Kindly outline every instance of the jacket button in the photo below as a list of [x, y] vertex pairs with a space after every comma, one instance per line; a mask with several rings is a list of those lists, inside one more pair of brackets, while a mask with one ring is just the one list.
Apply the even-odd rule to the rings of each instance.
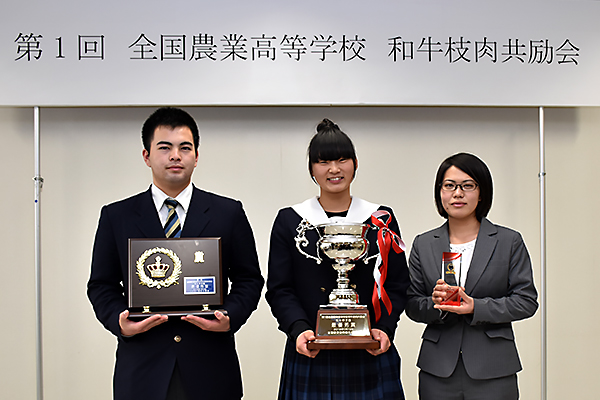
[[177, 335], [174, 337], [174, 341], [178, 343], [182, 340], [181, 336]]

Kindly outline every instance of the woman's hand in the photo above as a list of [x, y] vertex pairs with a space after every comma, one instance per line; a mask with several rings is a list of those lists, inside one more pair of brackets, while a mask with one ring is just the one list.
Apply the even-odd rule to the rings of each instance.
[[440, 279], [436, 282], [436, 285], [433, 290], [432, 296], [432, 300], [435, 306], [436, 305], [440, 305], [442, 301], [446, 300], [448, 289], [449, 291], [450, 287], [444, 280]]
[[[464, 288], [460, 287], [458, 293], [462, 300], [459, 306], [435, 304], [433, 307], [442, 311], [452, 312], [458, 314], [473, 314], [474, 310], [474, 302], [473, 298], [469, 296], [464, 292]], [[434, 289], [434, 294], [436, 293]]]
[[296, 341], [296, 349], [298, 353], [308, 357], [313, 358], [318, 354], [320, 350], [316, 349], [317, 350], [309, 350], [307, 347], [308, 342], [316, 339], [313, 330], [306, 330], [299, 335]]
[[384, 331], [377, 329], [371, 329], [371, 334], [374, 339], [380, 343], [380, 347], [377, 349], [366, 349], [371, 355], [376, 356], [386, 352], [390, 348], [391, 344], [388, 335]]

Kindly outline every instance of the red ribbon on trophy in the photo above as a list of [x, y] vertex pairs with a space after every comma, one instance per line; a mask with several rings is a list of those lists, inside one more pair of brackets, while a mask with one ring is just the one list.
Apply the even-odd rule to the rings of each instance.
[[375, 211], [371, 216], [371, 222], [378, 227], [377, 242], [381, 259], [381, 263], [378, 267], [377, 262], [374, 271], [374, 276], [375, 280], [372, 298], [376, 319], [378, 321], [381, 315], [381, 309], [379, 299], [382, 300], [389, 314], [391, 314], [392, 308], [391, 301], [384, 287], [384, 284], [387, 277], [388, 261], [389, 250], [392, 249], [398, 254], [405, 251], [405, 245], [400, 236], [387, 227], [391, 220], [391, 216], [389, 212], [384, 210]]

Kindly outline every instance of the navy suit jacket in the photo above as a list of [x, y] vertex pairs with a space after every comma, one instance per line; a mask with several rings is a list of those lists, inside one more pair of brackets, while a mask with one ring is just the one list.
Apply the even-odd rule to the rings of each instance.
[[[150, 190], [103, 207], [96, 234], [88, 290], [88, 295], [99, 321], [118, 338], [118, 344], [114, 377], [114, 398], [118, 400], [144, 399], [149, 400], [164, 400], [175, 365], [179, 366], [184, 386], [191, 399], [240, 399], [242, 395], [241, 375], [233, 335], [246, 321], [257, 306], [264, 281], [260, 271], [253, 233], [240, 202], [194, 188], [181, 237], [221, 237], [224, 304], [230, 318], [231, 330], [225, 333], [205, 331], [178, 318], [170, 318], [168, 322], [132, 337], [123, 337], [120, 332], [119, 314], [127, 308], [125, 292], [128, 286], [128, 238], [165, 238]], [[181, 340], [175, 341], [177, 335]]]
[[488, 219], [482, 219], [474, 252], [465, 283], [465, 293], [474, 298], [474, 315], [443, 314], [433, 307], [432, 292], [437, 280], [441, 278], [442, 253], [449, 250], [449, 237], [447, 224], [418, 236], [414, 240], [409, 260], [411, 285], [408, 291], [409, 298], [406, 314], [414, 321], [428, 323], [422, 336], [423, 340], [417, 365], [423, 371], [444, 378], [449, 377], [453, 372], [461, 352], [466, 371], [470, 377], [476, 379], [488, 379], [511, 375], [522, 369], [517, 352], [511, 322], [531, 317], [537, 309], [537, 294], [533, 281], [530, 257], [520, 234], [510, 229], [492, 224]]

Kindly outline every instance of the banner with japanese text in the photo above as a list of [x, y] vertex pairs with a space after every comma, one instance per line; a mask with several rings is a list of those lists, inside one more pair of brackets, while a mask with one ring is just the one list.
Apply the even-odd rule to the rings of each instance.
[[53, 2], [35, 0], [23, 2], [4, 2], [0, 7], [0, 106], [223, 105], [468, 105], [513, 106], [600, 106], [600, 2], [583, 0], [559, 1], [520, 0], [492, 1], [453, 0], [289, 1], [207, 1], [107, 0], [100, 2], [59, 0]]

